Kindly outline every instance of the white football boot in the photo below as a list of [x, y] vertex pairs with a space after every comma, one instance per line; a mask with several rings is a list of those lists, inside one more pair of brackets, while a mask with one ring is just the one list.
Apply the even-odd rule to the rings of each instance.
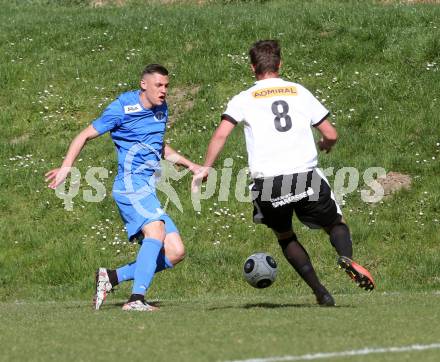
[[108, 293], [112, 290], [112, 285], [110, 282], [108, 274], [106, 268], [99, 268], [96, 273], [96, 291], [93, 303], [96, 310], [99, 310], [106, 298]]
[[158, 307], [155, 307], [139, 300], [135, 300], [137, 301], [129, 302], [125, 303], [122, 308], [123, 311], [131, 311], [150, 312], [155, 311], [159, 309]]

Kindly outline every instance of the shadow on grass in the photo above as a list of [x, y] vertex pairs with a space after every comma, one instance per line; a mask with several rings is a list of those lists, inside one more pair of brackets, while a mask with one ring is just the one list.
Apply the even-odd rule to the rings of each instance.
[[291, 307], [296, 308], [307, 308], [316, 307], [316, 305], [308, 303], [286, 303], [288, 304], [283, 303], [279, 304], [280, 303], [271, 303], [263, 302], [261, 303], [249, 303], [242, 306], [242, 308], [246, 309], [259, 308], [271, 309], [280, 308], [287, 308]]
[[321, 308], [325, 309], [346, 308], [356, 308], [353, 306], [347, 306], [347, 305], [331, 307], [324, 307], [317, 304], [311, 303], [271, 303], [263, 302], [261, 303], [249, 303], [242, 305], [234, 305], [214, 307], [207, 308], [206, 310], [215, 310], [230, 309], [234, 308], [239, 309], [247, 309], [260, 308], [267, 309], [288, 308]]
[[[122, 307], [126, 302], [127, 301], [123, 301], [111, 302], [111, 301], [103, 304], [98, 312], [104, 310], [110, 310], [121, 309]], [[89, 307], [92, 311], [96, 311], [92, 303], [90, 303], [90, 305], [85, 306], [84, 304], [78, 305], [66, 306], [65, 309], [84, 309], [84, 307]], [[148, 304], [159, 308], [163, 306], [163, 304], [162, 303], [157, 301], [151, 302], [148, 301]]]
[[[337, 305], [333, 307], [329, 307], [321, 306], [315, 303], [280, 303], [261, 302], [257, 303], [254, 303], [223, 305], [204, 307], [203, 304], [197, 303], [197, 306], [190, 304], [190, 310], [195, 308], [201, 311], [211, 311], [233, 309], [254, 309], [258, 308], [265, 309], [294, 308], [308, 308], [331, 309], [341, 309], [356, 308], [356, 305]], [[147, 302], [151, 305], [160, 308], [181, 308], [188, 309], [188, 303], [179, 303], [167, 302], [163, 303], [159, 301]], [[121, 309], [125, 302], [126, 301], [120, 301], [116, 302], [107, 302], [101, 309], [109, 309], [107, 310]], [[84, 305], [79, 305], [77, 306], [69, 306], [67, 309], [84, 308]]]

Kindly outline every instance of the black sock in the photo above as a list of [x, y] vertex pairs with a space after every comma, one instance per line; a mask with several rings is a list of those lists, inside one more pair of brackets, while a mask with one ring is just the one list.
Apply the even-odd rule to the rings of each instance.
[[119, 284], [116, 271], [117, 270], [107, 269], [107, 273], [109, 277], [109, 280], [113, 287]]
[[334, 226], [333, 226], [329, 233], [331, 243], [337, 252], [339, 256], [345, 256], [351, 259], [353, 253], [352, 246], [352, 242], [349, 229], [347, 225], [342, 223], [340, 223]]
[[284, 255], [288, 261], [296, 271], [313, 291], [317, 296], [323, 294], [328, 293], [325, 287], [321, 284], [311, 263], [309, 256], [307, 252], [303, 247], [297, 240], [295, 236], [285, 240], [278, 240], [283, 250]]
[[138, 294], [131, 294], [130, 298], [129, 298], [128, 302], [133, 302], [139, 300], [143, 302], [145, 302], [144, 295]]

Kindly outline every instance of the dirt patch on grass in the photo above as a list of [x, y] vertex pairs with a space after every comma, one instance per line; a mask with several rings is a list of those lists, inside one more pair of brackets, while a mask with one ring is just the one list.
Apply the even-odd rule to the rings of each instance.
[[402, 189], [410, 189], [412, 181], [411, 176], [397, 172], [388, 172], [385, 177], [379, 177], [376, 181], [381, 184], [384, 190], [384, 197], [389, 196], [394, 193]]
[[167, 97], [167, 103], [169, 107], [170, 111], [170, 120], [169, 124], [170, 126], [174, 123], [187, 112], [194, 107], [195, 98], [198, 93], [200, 86], [197, 85], [189, 87], [173, 87], [170, 91]]
[[30, 136], [30, 135], [26, 133], [22, 135], [14, 138], [9, 141], [10, 145], [15, 145], [24, 143], [29, 140]]
[[207, 3], [207, 0], [150, 0], [151, 3], [162, 4], [168, 5], [173, 4], [195, 4], [202, 5]]
[[109, 5], [123, 6], [127, 2], [124, 0], [90, 0], [90, 6], [95, 7], [101, 7]]

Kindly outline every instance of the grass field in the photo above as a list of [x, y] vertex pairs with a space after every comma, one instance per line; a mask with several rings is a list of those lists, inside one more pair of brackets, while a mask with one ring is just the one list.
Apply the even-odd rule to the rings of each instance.
[[[123, 314], [119, 309], [123, 301], [116, 298], [110, 299], [100, 312], [92, 311], [89, 304], [82, 302], [28, 302], [0, 304], [0, 308], [6, 313], [2, 317], [2, 328], [9, 331], [0, 337], [2, 347], [1, 361], [22, 360], [45, 361], [49, 360], [108, 361], [139, 359], [150, 361], [223, 361], [273, 357], [270, 361], [283, 361], [276, 357], [359, 350], [371, 348], [438, 344], [440, 328], [437, 322], [440, 316], [438, 306], [440, 295], [436, 293], [401, 293], [391, 294], [378, 293], [366, 296], [338, 295], [340, 302], [337, 308], [319, 308], [310, 297], [270, 296], [257, 296], [250, 298], [197, 298], [160, 301], [161, 310], [157, 313]], [[395, 353], [374, 353], [341, 359], [356, 361], [438, 361], [440, 353], [438, 349]]]
[[[121, 6], [90, 7], [88, 1], [31, 0], [27, 1], [0, 1], [0, 106], [0, 166], [0, 346], [0, 360], [117, 360], [140, 357], [152, 361], [173, 360], [194, 361], [218, 361], [285, 356], [439, 343], [438, 304], [440, 285], [440, 190], [439, 74], [440, 54], [440, 5], [407, 1], [151, 1], [121, 1]], [[231, 191], [225, 201], [219, 200], [219, 190], [195, 212], [189, 192], [190, 175], [172, 183], [181, 201], [183, 212], [171, 203], [167, 210], [178, 226], [186, 245], [187, 259], [173, 271], [158, 274], [148, 296], [163, 306], [157, 315], [125, 315], [118, 306], [130, 292], [130, 285], [122, 286], [100, 313], [93, 313], [88, 306], [93, 293], [93, 272], [98, 266], [119, 266], [135, 258], [136, 246], [128, 244], [110, 192], [116, 168], [113, 146], [107, 135], [87, 145], [76, 165], [81, 173], [81, 185], [70, 212], [44, 183], [44, 172], [59, 165], [72, 137], [99, 115], [105, 106], [121, 92], [137, 87], [138, 74], [146, 63], [161, 62], [172, 72], [169, 101], [172, 123], [166, 137], [172, 145], [193, 160], [201, 162], [210, 137], [229, 98], [253, 83], [246, 54], [250, 45], [259, 38], [278, 38], [283, 48], [282, 77], [303, 83], [330, 109], [341, 139], [332, 153], [319, 155], [322, 169], [334, 168], [333, 176], [345, 166], [359, 170], [360, 185], [345, 197], [343, 211], [352, 231], [356, 259], [373, 271], [378, 291], [364, 295], [335, 266], [335, 254], [323, 232], [310, 232], [296, 222], [296, 233], [307, 248], [325, 285], [335, 294], [340, 307], [330, 310], [317, 308], [309, 291], [287, 265], [269, 230], [251, 223], [252, 205], [234, 198], [236, 175], [247, 163], [241, 128], [234, 132], [216, 165], [220, 173], [226, 158], [233, 158]], [[374, 205], [361, 201], [364, 171], [372, 166], [410, 175], [412, 186]], [[265, 292], [252, 289], [241, 280], [241, 268], [246, 256], [256, 251], [268, 251], [279, 261], [279, 280]], [[99, 203], [84, 202], [83, 191], [95, 191], [84, 181], [88, 169], [102, 165], [109, 170], [109, 177], [102, 180], [108, 195]], [[377, 354], [349, 357], [357, 361], [439, 360], [439, 349]]]

